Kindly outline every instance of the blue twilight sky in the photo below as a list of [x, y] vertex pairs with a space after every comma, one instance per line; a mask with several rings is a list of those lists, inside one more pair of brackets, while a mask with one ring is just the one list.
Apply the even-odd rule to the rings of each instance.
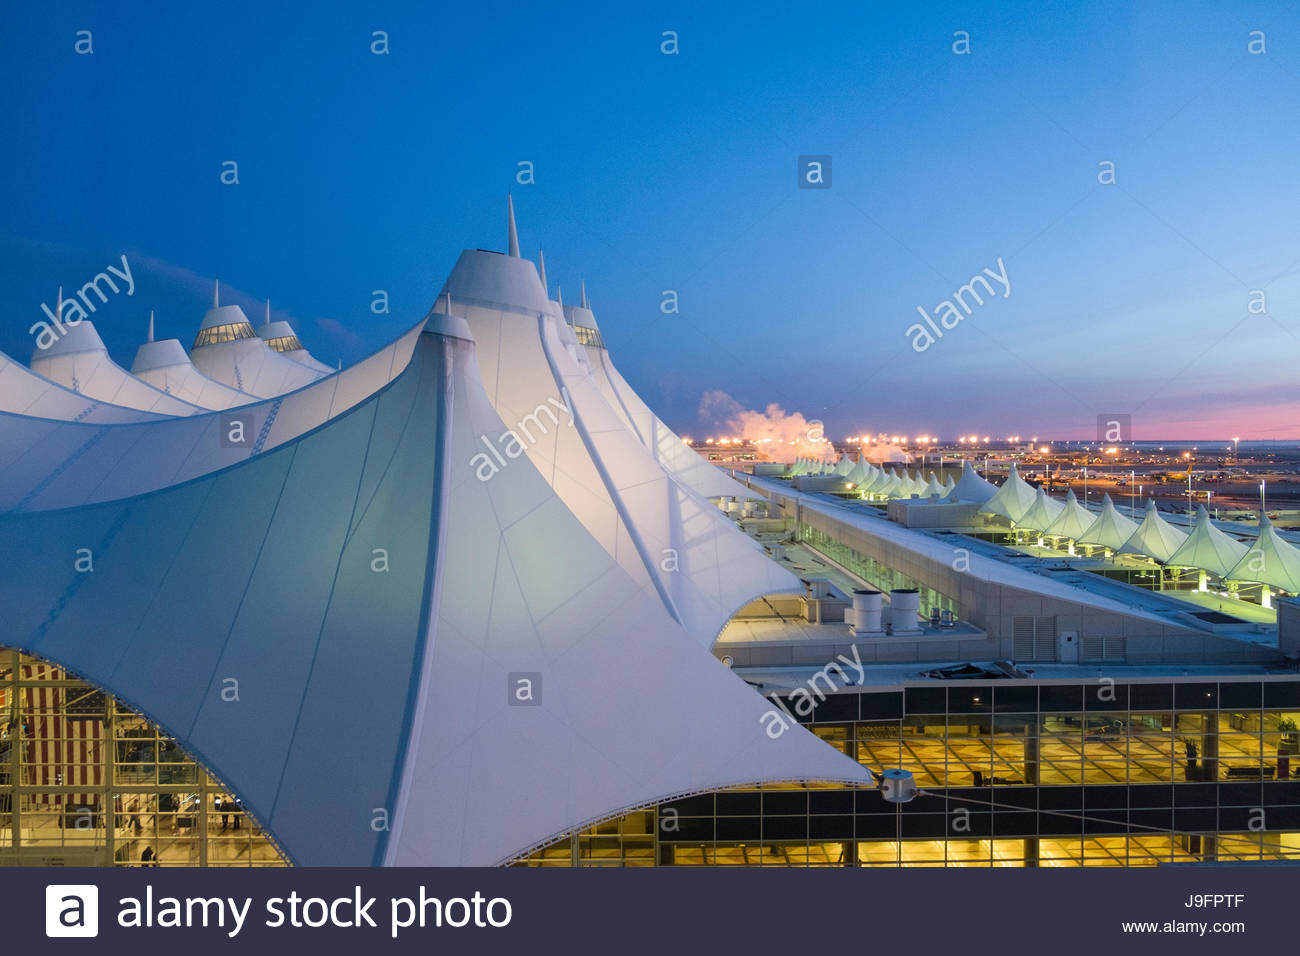
[[[385, 3], [122, 3], [10, 4], [1, 37], [0, 349], [26, 362], [41, 304], [127, 255], [138, 284], [92, 317], [116, 359], [128, 367], [154, 308], [160, 336], [191, 341], [217, 278], [255, 319], [266, 296], [324, 362], [355, 361], [422, 317], [462, 247], [504, 248], [504, 193], [513, 188], [525, 256], [544, 248], [551, 282], [573, 300], [584, 276], [614, 358], [636, 389], [681, 433], [704, 436], [718, 423], [699, 420], [703, 394], [720, 389], [745, 408], [780, 407], [826, 421], [829, 437], [874, 432], [1090, 437], [1099, 413], [1131, 413], [1137, 438], [1300, 437], [1300, 122], [1300, 13], [1292, 4], [1134, 3], [939, 4], [920, 12], [901, 4], [582, 5]], [[921, 353], [907, 327], [1001, 257], [1011, 294], [988, 302]], [[832, 155], [831, 189], [796, 189], [799, 154]], [[371, 314], [373, 289], [390, 293], [391, 315]], [[374, 30], [388, 31], [391, 55], [370, 53]], [[519, 161], [535, 163], [536, 184], [514, 183]], [[92, 31], [93, 54], [76, 54], [77, 30]], [[680, 54], [660, 53], [665, 30], [677, 31]], [[226, 160], [238, 162], [239, 185], [220, 184]], [[665, 289], [679, 293], [679, 314], [660, 311]], [[953, 53], [955, 31], [968, 31], [970, 54]], [[1251, 31], [1264, 31], [1265, 54], [1250, 54]], [[1114, 163], [1115, 184], [1099, 183], [1100, 163]], [[1263, 290], [1264, 315], [1248, 311], [1254, 289]]]

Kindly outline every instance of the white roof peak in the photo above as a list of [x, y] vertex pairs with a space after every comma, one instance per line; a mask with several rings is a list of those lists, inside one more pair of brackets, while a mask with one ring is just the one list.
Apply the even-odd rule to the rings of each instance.
[[507, 198], [508, 212], [508, 245], [507, 254], [512, 257], [519, 258], [520, 254], [512, 196], [509, 193]]

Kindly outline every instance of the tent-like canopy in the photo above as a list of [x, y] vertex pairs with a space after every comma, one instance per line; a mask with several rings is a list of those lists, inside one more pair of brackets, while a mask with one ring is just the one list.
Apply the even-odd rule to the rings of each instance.
[[981, 509], [982, 513], [1002, 516], [1014, 523], [1019, 523], [1021, 519], [1035, 502], [1035, 489], [1019, 476], [1016, 462], [1011, 462], [1008, 478], [991, 498], [986, 501]]
[[1139, 526], [1136, 522], [1118, 512], [1110, 496], [1106, 494], [1103, 499], [1102, 507], [1099, 514], [1083, 535], [1076, 539], [1078, 544], [1097, 545], [1102, 546], [1112, 551], [1118, 551], [1131, 538]]
[[885, 477], [873, 491], [877, 495], [888, 498], [903, 497], [906, 480], [895, 469], [885, 468]]
[[938, 481], [936, 474], [932, 471], [929, 476], [929, 479], [925, 486], [923, 496], [928, 498], [931, 497], [942, 497], [944, 494], [944, 487]]
[[84, 320], [74, 326], [67, 326], [66, 332], [45, 349], [36, 348], [30, 364], [32, 372], [97, 401], [173, 416], [190, 416], [204, 411], [198, 406], [169, 394], [135, 377], [112, 361], [105, 346], [91, 321]]
[[205, 409], [221, 410], [256, 402], [257, 398], [209, 378], [195, 369], [179, 340], [174, 338], [155, 341], [153, 316], [151, 312], [148, 339], [139, 346], [131, 370], [132, 375], [169, 394]]
[[266, 322], [256, 330], [258, 335], [273, 350], [290, 359], [326, 375], [336, 370], [314, 358], [305, 347], [288, 321], [270, 321], [270, 305], [268, 301], [266, 311]]
[[846, 477], [847, 480], [856, 488], [861, 489], [871, 478], [873, 474], [873, 469], [866, 461], [864, 457], [860, 457]]
[[1300, 549], [1281, 538], [1267, 516], [1261, 513], [1257, 537], [1237, 564], [1227, 575], [1227, 579], [1264, 584], [1294, 594], [1300, 593]]
[[[689, 793], [776, 780], [871, 782], [868, 772], [797, 726], [773, 739], [765, 731], [766, 702], [670, 620], [649, 582], [635, 582], [587, 531], [525, 456], [485, 482], [472, 464], [483, 439], [507, 429], [484, 393], [465, 321], [434, 313], [402, 374], [349, 411], [268, 453], [186, 483], [128, 499], [0, 518], [0, 553], [12, 558], [0, 580], [0, 643], [53, 661], [146, 714], [224, 782], [295, 864], [327, 866], [499, 864], [618, 811]], [[65, 556], [88, 543], [95, 547], [95, 574], [79, 574]], [[216, 693], [230, 675], [239, 675], [240, 704], [224, 704]], [[514, 706], [523, 675], [540, 706]], [[390, 827], [371, 827], [377, 808], [389, 810]], [[359, 702], [339, 720], [339, 700]]]
[[1237, 566], [1248, 551], [1248, 546], [1232, 538], [1212, 524], [1205, 506], [1198, 505], [1195, 524], [1187, 539], [1170, 557], [1166, 563], [1170, 566], [1193, 568], [1209, 572], [1221, 578], [1226, 578]]
[[190, 352], [191, 361], [199, 372], [232, 388], [262, 398], [272, 398], [295, 390], [327, 376], [331, 370], [321, 371], [286, 357], [273, 349], [255, 333], [243, 309], [236, 305], [220, 306], [214, 292], [214, 305], [204, 316]]
[[1069, 489], [1064, 506], [1059, 514], [1043, 532], [1044, 536], [1078, 540], [1094, 522], [1096, 516], [1079, 504], [1073, 490]]
[[558, 320], [554, 324], [568, 353], [587, 371], [590, 380], [629, 430], [664, 469], [679, 482], [707, 499], [756, 497], [755, 493], [701, 455], [661, 420], [621, 375], [601, 334], [586, 294], [585, 282], [578, 306], [568, 306], [552, 300], [547, 303]]
[[1136, 554], [1149, 557], [1163, 564], [1167, 562], [1188, 537], [1187, 533], [1167, 522], [1159, 513], [1154, 500], [1148, 499], [1144, 518], [1130, 537], [1116, 552], [1123, 554]]
[[944, 497], [948, 498], [952, 496], [956, 489], [956, 484], [951, 475], [946, 475], [944, 483]]
[[853, 469], [855, 463], [849, 458], [847, 454], [843, 454], [840, 458], [834, 468], [834, 473], [839, 476], [843, 477], [848, 475]]
[[162, 420], [166, 415], [104, 403], [40, 376], [5, 354], [0, 353], [0, 414], [6, 413], [48, 420], [105, 424]]
[[[462, 253], [441, 292], [451, 298], [452, 308], [463, 312], [478, 343], [478, 362], [490, 401], [513, 433], [487, 437], [484, 472], [510, 467], [510, 461], [525, 454], [550, 483], [569, 510], [637, 582], [651, 581], [668, 612], [700, 643], [709, 647], [739, 608], [765, 594], [803, 592], [798, 578], [766, 556], [762, 548], [697, 492], [671, 475], [608, 403], [589, 374], [565, 349], [560, 318], [551, 311], [534, 264], [526, 258], [470, 249]], [[506, 462], [493, 464], [493, 448]]]
[[1064, 510], [1064, 504], [1053, 499], [1047, 495], [1044, 489], [1040, 486], [1036, 491], [1034, 502], [1017, 523], [1021, 527], [1041, 532], [1048, 528]]
[[982, 505], [989, 501], [997, 492], [998, 488], [977, 474], [970, 460], [966, 458], [963, 462], [963, 473], [949, 497], [951, 500], [969, 502]]

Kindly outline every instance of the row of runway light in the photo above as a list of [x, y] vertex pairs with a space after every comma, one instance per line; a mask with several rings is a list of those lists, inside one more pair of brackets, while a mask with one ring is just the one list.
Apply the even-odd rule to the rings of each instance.
[[838, 476], [865, 498], [875, 500], [920, 498], [949, 504], [975, 504], [979, 513], [1006, 519], [1013, 530], [1036, 532], [1038, 544], [1063, 548], [1074, 555], [1076, 546], [1102, 549], [1104, 555], [1127, 554], [1146, 557], [1160, 565], [1202, 571], [1200, 586], [1204, 590], [1208, 574], [1232, 585], [1243, 583], [1263, 586], [1262, 602], [1268, 607], [1271, 587], [1292, 594], [1300, 593], [1300, 550], [1280, 536], [1266, 515], [1261, 514], [1257, 535], [1248, 543], [1237, 540], [1214, 525], [1204, 505], [1199, 506], [1191, 532], [1173, 526], [1160, 515], [1153, 500], [1148, 500], [1143, 518], [1138, 521], [1121, 513], [1107, 494], [1097, 514], [1080, 505], [1071, 489], [1062, 503], [1024, 481], [1013, 462], [1007, 479], [999, 488], [977, 474], [968, 459], [963, 464], [963, 476], [955, 483], [950, 476], [941, 484], [932, 470], [927, 479], [919, 469], [913, 476], [904, 468], [879, 467], [862, 459], [855, 463], [844, 456], [834, 465], [805, 458], [797, 460], [787, 474]]

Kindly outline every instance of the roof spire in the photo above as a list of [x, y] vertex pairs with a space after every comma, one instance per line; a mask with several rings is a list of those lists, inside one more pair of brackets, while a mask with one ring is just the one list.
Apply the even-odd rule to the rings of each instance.
[[61, 321], [63, 310], [62, 287], [59, 285], [56, 307], [56, 318]]
[[270, 304], [269, 297], [266, 301], [265, 314], [265, 324], [269, 325], [271, 321]]
[[154, 326], [154, 311], [151, 309], [149, 320], [147, 340], [149, 342], [153, 342], [155, 337]]
[[512, 197], [508, 193], [508, 247], [507, 254], [512, 257], [518, 258], [520, 254]]
[[580, 298], [580, 306], [585, 309], [589, 308], [589, 304], [585, 288], [585, 279], [580, 280], [581, 285], [580, 286], [581, 291]]
[[448, 290], [445, 294], [445, 314], [450, 316], [452, 313], [452, 305], [450, 293]]
[[549, 299], [548, 285], [545, 266], [544, 253], [539, 249], [539, 269], [541, 282], [545, 290], [547, 290], [547, 296]]
[[213, 308], [219, 308], [219, 280], [214, 280], [214, 285]]
[[563, 308], [562, 289], [557, 286], [557, 301], [563, 314]]

